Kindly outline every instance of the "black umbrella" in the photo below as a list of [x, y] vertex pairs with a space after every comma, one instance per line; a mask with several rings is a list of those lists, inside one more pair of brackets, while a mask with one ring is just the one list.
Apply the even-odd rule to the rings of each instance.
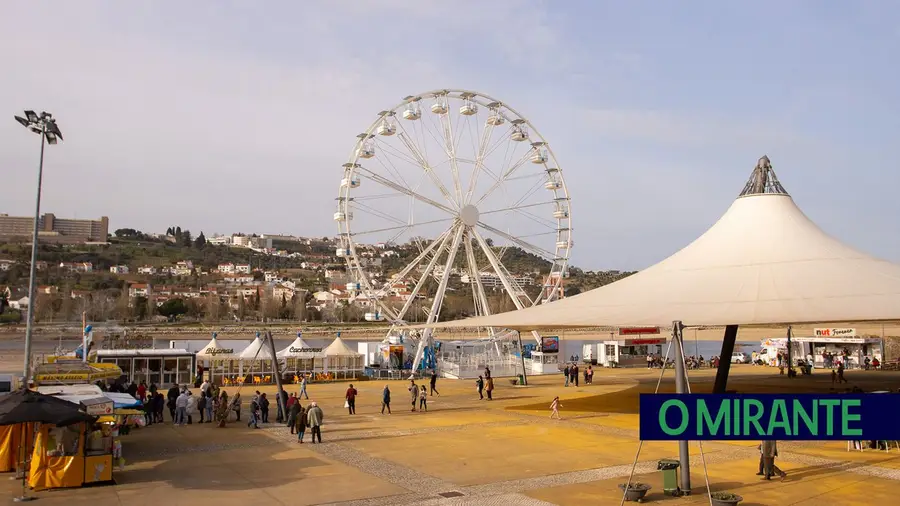
[[55, 397], [26, 389], [22, 389], [0, 398], [0, 426], [36, 422], [61, 426], [66, 426], [81, 422], [93, 421], [95, 417], [88, 415], [80, 410], [78, 405]]

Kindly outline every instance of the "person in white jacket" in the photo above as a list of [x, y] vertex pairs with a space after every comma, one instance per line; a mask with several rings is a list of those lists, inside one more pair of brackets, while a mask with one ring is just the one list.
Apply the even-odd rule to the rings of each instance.
[[176, 408], [175, 425], [185, 425], [187, 418], [187, 410], [189, 395], [185, 389], [176, 399], [175, 406]]
[[185, 392], [188, 396], [186, 408], [187, 424], [192, 424], [192, 415], [196, 412], [197, 406], [197, 399], [189, 390]]

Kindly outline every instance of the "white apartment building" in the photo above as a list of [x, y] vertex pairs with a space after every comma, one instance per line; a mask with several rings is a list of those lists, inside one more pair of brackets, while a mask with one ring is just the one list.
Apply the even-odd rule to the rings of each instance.
[[219, 273], [227, 274], [231, 274], [235, 272], [235, 265], [232, 263], [224, 263], [218, 265], [217, 269]]
[[[502, 280], [497, 274], [488, 272], [481, 272], [479, 275], [482, 285], [486, 288], [499, 288], [503, 286]], [[519, 287], [530, 286], [534, 284], [534, 279], [527, 276], [516, 276], [510, 276], [510, 281]], [[471, 282], [471, 276], [464, 274], [460, 277], [460, 281], [467, 284]]]
[[251, 271], [251, 266], [248, 264], [236, 264], [234, 267], [234, 272], [236, 273], [240, 273], [249, 274]]
[[207, 243], [214, 245], [232, 245], [232, 236], [227, 236], [217, 235], [207, 239]]
[[138, 267], [138, 274], [149, 275], [154, 275], [158, 272], [157, 271], [156, 267], [147, 265], [143, 266]]

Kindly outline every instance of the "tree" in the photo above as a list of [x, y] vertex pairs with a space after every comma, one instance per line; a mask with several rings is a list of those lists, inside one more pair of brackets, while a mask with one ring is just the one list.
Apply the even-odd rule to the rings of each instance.
[[181, 237], [180, 237], [182, 245], [185, 247], [189, 247], [193, 246], [193, 242], [192, 237], [190, 231], [186, 229], [181, 233]]
[[158, 307], [159, 314], [168, 318], [173, 321], [177, 319], [177, 317], [188, 312], [188, 308], [183, 299], [179, 298], [174, 298], [168, 300]]
[[201, 232], [195, 240], [194, 242], [194, 246], [199, 249], [203, 249], [206, 245], [206, 239], [204, 234], [201, 230]]
[[148, 298], [141, 296], [139, 296], [134, 298], [133, 305], [133, 315], [136, 320], [140, 321], [146, 319], [148, 312]]
[[176, 239], [180, 239], [182, 235], [182, 231], [180, 226], [176, 226], [174, 230], [174, 234], [173, 234]]

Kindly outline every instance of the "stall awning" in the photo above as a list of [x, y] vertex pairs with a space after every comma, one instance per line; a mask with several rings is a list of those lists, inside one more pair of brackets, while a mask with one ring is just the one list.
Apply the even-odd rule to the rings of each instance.
[[326, 356], [321, 348], [311, 348], [299, 335], [289, 346], [283, 349], [276, 354], [278, 358], [297, 359], [308, 359], [321, 358]]

